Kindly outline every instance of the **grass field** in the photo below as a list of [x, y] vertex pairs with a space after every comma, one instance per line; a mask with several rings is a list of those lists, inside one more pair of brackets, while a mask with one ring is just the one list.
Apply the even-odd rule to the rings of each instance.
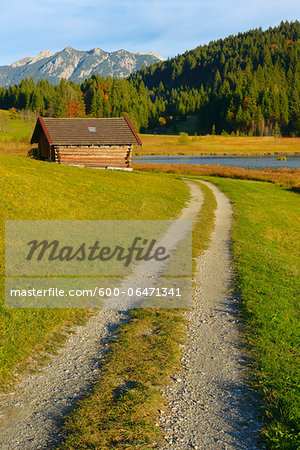
[[[236, 288], [240, 296], [240, 314], [243, 322], [245, 343], [248, 347], [252, 358], [249, 376], [250, 383], [261, 395], [264, 407], [262, 419], [264, 423], [261, 438], [266, 448], [299, 449], [299, 377], [297, 357], [299, 353], [299, 306], [297, 300], [299, 293], [300, 242], [299, 229], [300, 208], [297, 204], [299, 194], [272, 184], [252, 181], [205, 177], [205, 179], [214, 183], [233, 200], [234, 214], [234, 224], [232, 245], [236, 278]], [[158, 389], [178, 366], [179, 345], [184, 336], [176, 313], [157, 312], [133, 311], [131, 322], [122, 329], [108, 360], [104, 364], [104, 376], [96, 386], [95, 391], [79, 404], [79, 408], [68, 417], [64, 429], [66, 440], [61, 448], [127, 448], [140, 446], [145, 449], [152, 442], [159, 442], [161, 435], [155, 427], [159, 409], [164, 406]], [[194, 252], [200, 252], [208, 238], [213, 216], [213, 199], [206, 197], [206, 203], [200, 221], [194, 231]], [[131, 388], [124, 388], [120, 397], [115, 398], [114, 394], [121, 384]], [[150, 329], [159, 330], [154, 336], [144, 332]], [[208, 233], [205, 238], [202, 232], [204, 228]]]
[[27, 122], [22, 120], [16, 119], [11, 119], [9, 116], [9, 111], [4, 110], [0, 110], [0, 143], [5, 143], [3, 142], [12, 143], [20, 142], [25, 143], [29, 143], [30, 139], [32, 135], [35, 124], [34, 122]]
[[[12, 380], [15, 369], [21, 370], [30, 355], [43, 355], [53, 344], [53, 336], [57, 342], [57, 333], [64, 324], [73, 323], [82, 318], [86, 313], [81, 310], [24, 310], [20, 309], [12, 310], [4, 309], [4, 220], [14, 220], [63, 219], [67, 220], [122, 219], [164, 219], [174, 217], [182, 207], [188, 196], [188, 189], [183, 181], [160, 174], [128, 173], [62, 166], [23, 158], [4, 156], [0, 156], [1, 195], [0, 200], [0, 237], [0, 292], [1, 296], [0, 315], [1, 330], [0, 341], [0, 386]], [[142, 185], [143, 189], [137, 189]]]
[[230, 154], [233, 155], [252, 155], [275, 154], [279, 153], [286, 154], [291, 154], [300, 153], [300, 138], [280, 138], [276, 139], [273, 137], [248, 137], [214, 136], [210, 135], [206, 136], [198, 136], [182, 138], [180, 136], [158, 135], [147, 135], [139, 134], [143, 145], [135, 149], [134, 155], [138, 156], [143, 155], [203, 155], [207, 154], [220, 155]]
[[27, 157], [28, 153], [32, 146], [28, 143], [24, 142], [17, 142], [11, 141], [13, 142], [4, 142], [0, 141], [0, 155], [17, 156], [23, 156]]
[[265, 409], [263, 437], [268, 448], [289, 449], [298, 449], [300, 445], [300, 434], [299, 425], [300, 421], [299, 370], [299, 336], [300, 248], [300, 215], [299, 194], [268, 183], [220, 178], [206, 178], [225, 192], [233, 202], [234, 212], [233, 249], [237, 288], [241, 297], [241, 311], [246, 329], [246, 340], [252, 350], [253, 364], [252, 363], [253, 385], [262, 395]]
[[[262, 395], [265, 407], [263, 437], [268, 448], [296, 449], [300, 445], [297, 424], [299, 420], [299, 376], [297, 371], [299, 332], [297, 328], [299, 313], [297, 301], [299, 290], [299, 205], [297, 193], [274, 184], [255, 181], [214, 177], [206, 179], [213, 182], [231, 198], [234, 208], [233, 250], [238, 289], [241, 296], [241, 311], [246, 329], [246, 339], [253, 356], [253, 385]], [[181, 172], [190, 173], [179, 167], [175, 176], [157, 172], [149, 173], [137, 172], [129, 174], [63, 166], [0, 154], [1, 197], [0, 202], [1, 232], [0, 249], [1, 299], [4, 295], [4, 220], [11, 219], [162, 219], [173, 217], [179, 212], [188, 196], [187, 186], [178, 178]], [[116, 342], [106, 369], [110, 375], [118, 368], [121, 379], [127, 370], [131, 377], [140, 376], [131, 390], [125, 390], [112, 409], [113, 396], [103, 397], [101, 382], [94, 398], [88, 398], [67, 422], [65, 432], [71, 446], [73, 433], [78, 443], [98, 439], [106, 445], [113, 440], [122, 448], [134, 439], [135, 445], [145, 445], [151, 439], [159, 439], [159, 433], [153, 428], [161, 400], [158, 391], [179, 364], [178, 346], [183, 338], [181, 322], [175, 312], [161, 311], [157, 313], [133, 312], [131, 322], [120, 333], [120, 339]], [[31, 355], [38, 361], [59, 343], [66, 327], [83, 319], [88, 312], [80, 310], [7, 310], [2, 303], [0, 307], [0, 382], [2, 386], [13, 380], [15, 372], [29, 367], [28, 360]], [[95, 415], [83, 417], [99, 404], [104, 404], [96, 423], [105, 423], [109, 434], [94, 435]], [[207, 230], [206, 243], [213, 216], [213, 200], [206, 191], [206, 203], [201, 220], [208, 220], [203, 227]], [[269, 173], [269, 180], [288, 187], [297, 187], [299, 182], [298, 171], [278, 179]], [[136, 349], [129, 339], [133, 336], [139, 340], [141, 353], [145, 348], [144, 363], [141, 367], [134, 360]], [[231, 171], [218, 174], [225, 177], [252, 178], [258, 175]], [[120, 354], [125, 347], [130, 358], [119, 366]], [[116, 378], [111, 378], [104, 387], [111, 390], [118, 387]], [[152, 357], [148, 375], [146, 370], [150, 350], [158, 355], [158, 360]], [[198, 241], [195, 235], [193, 250], [199, 252], [205, 243]], [[122, 433], [116, 437], [114, 430], [115, 423], [122, 423]], [[143, 332], [144, 328], [157, 329], [158, 333], [148, 334]], [[153, 385], [146, 382], [153, 375]], [[140, 401], [149, 406], [144, 411]]]
[[14, 120], [10, 118], [9, 111], [4, 110], [0, 110], [0, 154], [6, 155], [19, 156], [27, 156], [28, 152], [31, 148], [30, 141], [33, 131], [35, 124], [32, 122], [28, 122], [21, 120]]

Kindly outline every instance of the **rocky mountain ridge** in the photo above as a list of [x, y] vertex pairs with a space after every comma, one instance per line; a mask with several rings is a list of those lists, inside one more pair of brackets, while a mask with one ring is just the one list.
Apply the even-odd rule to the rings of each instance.
[[61, 51], [54, 54], [47, 50], [43, 50], [35, 57], [25, 57], [9, 65], [4, 66], [0, 66], [0, 86], [5, 86], [17, 84], [23, 79], [33, 77], [35, 81], [42, 79], [47, 79], [52, 83], [59, 83], [62, 78], [78, 82], [82, 82], [85, 78], [89, 77], [94, 73], [105, 76], [124, 78], [135, 72], [141, 68], [165, 59], [153, 52], [147, 53], [132, 53], [122, 49], [112, 52], [107, 52], [97, 47], [87, 51], [79, 51], [69, 46]]

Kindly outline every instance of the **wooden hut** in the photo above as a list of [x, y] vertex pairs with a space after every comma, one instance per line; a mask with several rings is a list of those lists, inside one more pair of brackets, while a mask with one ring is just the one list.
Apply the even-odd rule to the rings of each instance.
[[39, 148], [40, 155], [46, 160], [55, 162], [61, 164], [105, 168], [109, 167], [116, 168], [129, 168], [133, 145], [140, 145], [142, 144], [132, 125], [127, 117], [121, 118], [48, 118], [38, 117], [36, 125], [31, 140], [31, 144], [37, 143]]

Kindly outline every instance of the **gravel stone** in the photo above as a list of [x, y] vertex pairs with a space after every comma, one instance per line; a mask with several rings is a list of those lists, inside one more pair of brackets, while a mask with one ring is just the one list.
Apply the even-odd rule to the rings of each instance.
[[[238, 300], [235, 296], [232, 287], [233, 272], [230, 251], [230, 233], [232, 222], [232, 209], [229, 199], [210, 183], [201, 181], [212, 190], [217, 200], [215, 227], [209, 248], [198, 258], [194, 294], [194, 307], [186, 313], [188, 340], [182, 355], [185, 371], [174, 376], [175, 380], [181, 379], [181, 383], [174, 383], [164, 388], [164, 395], [168, 400], [169, 412], [164, 414], [164, 420], [160, 422], [168, 442], [159, 448], [165, 450], [181, 450], [196, 448], [203, 450], [232, 449], [258, 449], [257, 435], [261, 425], [258, 420], [258, 409], [261, 405], [245, 381], [248, 356], [241, 343], [241, 331], [238, 324], [237, 309]], [[169, 413], [170, 422], [166, 419]]]

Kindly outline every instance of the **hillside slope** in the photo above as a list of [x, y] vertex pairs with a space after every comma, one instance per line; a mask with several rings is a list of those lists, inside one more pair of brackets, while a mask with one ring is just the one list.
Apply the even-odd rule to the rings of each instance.
[[[69, 70], [69, 65], [63, 66], [61, 76], [68, 77], [71, 81], [62, 78], [57, 86], [46, 79], [35, 82], [33, 78], [22, 80], [19, 85], [0, 88], [0, 108], [7, 109], [14, 107], [18, 109], [29, 109], [40, 115], [59, 117], [115, 117], [127, 115], [137, 130], [164, 131], [165, 125], [173, 134], [181, 131], [177, 124], [191, 114], [195, 114], [193, 131], [201, 134], [232, 133], [240, 135], [277, 136], [281, 134], [288, 136], [300, 136], [300, 22], [283, 22], [277, 27], [266, 30], [256, 29], [204, 45], [177, 57], [163, 62], [153, 64], [124, 79], [107, 77], [94, 73], [80, 84], [76, 84], [72, 77], [88, 74], [83, 61], [77, 71]], [[80, 53], [68, 48], [63, 51], [68, 54], [70, 59], [76, 56], [80, 59]], [[31, 67], [30, 60], [18, 62], [24, 67]], [[124, 69], [120, 69], [116, 74], [125, 77]], [[185, 121], [183, 130], [188, 132], [188, 125]], [[47, 58], [55, 62], [55, 55]], [[147, 55], [137, 55], [143, 59]], [[42, 59], [33, 64], [41, 64]]]
[[230, 131], [251, 132], [255, 134], [270, 134], [281, 131], [299, 133], [300, 127], [300, 101], [299, 97], [300, 83], [300, 22], [283, 22], [277, 27], [266, 30], [258, 29], [214, 41], [166, 61], [154, 64], [139, 71], [130, 78], [143, 83], [152, 91], [152, 99], [154, 103], [159, 103], [161, 114], [168, 116], [184, 116], [190, 112], [200, 111], [199, 122], [199, 131], [210, 132], [214, 125], [217, 132], [224, 130]]
[[[86, 313], [81, 309], [17, 309], [4, 308], [5, 290], [4, 243], [5, 220], [163, 220], [172, 218], [179, 213], [188, 197], [188, 189], [183, 181], [160, 174], [149, 174], [108, 171], [64, 166], [31, 160], [27, 158], [0, 155], [1, 196], [0, 201], [0, 325], [1, 329], [0, 340], [0, 389], [11, 379], [16, 368], [20, 369], [30, 354], [51, 349], [53, 337], [57, 338], [57, 333], [63, 325], [72, 324]], [[143, 186], [143, 190], [138, 190], [137, 186]]]

